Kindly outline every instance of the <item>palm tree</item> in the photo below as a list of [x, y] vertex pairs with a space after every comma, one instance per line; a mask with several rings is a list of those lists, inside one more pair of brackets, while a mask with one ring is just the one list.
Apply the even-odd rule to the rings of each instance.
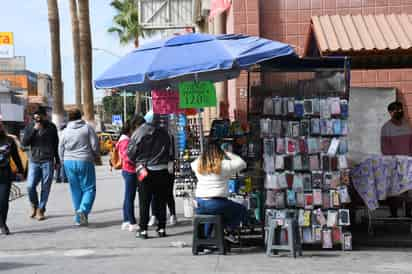
[[94, 123], [94, 103], [93, 98], [92, 75], [92, 55], [91, 34], [90, 27], [89, 4], [89, 0], [81, 0], [78, 2], [79, 20], [80, 46], [80, 54], [81, 76], [81, 82], [83, 98], [83, 109], [85, 120], [89, 122]]
[[[139, 23], [139, 13], [136, 4], [134, 0], [115, 0], [111, 2], [111, 6], [115, 9], [117, 13], [113, 18], [114, 26], [108, 29], [108, 33], [117, 33], [119, 37], [120, 43], [124, 45], [133, 42], [135, 47], [139, 47], [139, 37], [145, 37], [145, 35], [151, 35], [151, 33], [147, 31], [144, 31]], [[135, 113], [141, 113], [141, 97], [139, 91], [136, 94], [136, 100]]]
[[81, 81], [81, 77], [80, 54], [80, 45], [79, 26], [79, 22], [77, 4], [77, 0], [70, 0], [70, 12], [72, 27], [73, 52], [74, 58], [74, 70], [75, 92], [75, 101], [76, 105], [80, 110], [82, 104]]
[[62, 88], [61, 65], [60, 38], [59, 14], [58, 9], [57, 0], [47, 0], [48, 10], [48, 16], [50, 36], [51, 48], [52, 77], [52, 86], [53, 102], [52, 119], [55, 124], [59, 127], [63, 121], [63, 114], [64, 110], [63, 105], [63, 92]]
[[136, 48], [139, 47], [139, 37], [145, 37], [141, 27], [139, 23], [139, 16], [135, 1], [133, 0], [115, 0], [111, 2], [111, 6], [115, 9], [117, 13], [113, 18], [114, 26], [108, 29], [108, 32], [113, 33], [117, 33], [120, 39], [120, 43], [124, 45], [129, 43], [133, 41]]

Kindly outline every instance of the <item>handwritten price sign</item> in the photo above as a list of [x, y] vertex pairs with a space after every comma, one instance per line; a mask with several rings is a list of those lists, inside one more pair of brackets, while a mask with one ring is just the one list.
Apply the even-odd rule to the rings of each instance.
[[207, 107], [216, 106], [217, 102], [215, 87], [212, 82], [206, 81], [202, 81], [200, 82], [183, 82], [179, 84], [179, 107], [183, 109], [192, 108], [200, 108]]

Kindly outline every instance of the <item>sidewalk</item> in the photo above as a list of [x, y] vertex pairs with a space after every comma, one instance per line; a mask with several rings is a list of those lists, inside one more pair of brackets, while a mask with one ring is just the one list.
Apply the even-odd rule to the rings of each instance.
[[[86, 228], [74, 227], [72, 219], [72, 211], [68, 184], [53, 184], [47, 211], [48, 220], [40, 222], [28, 218], [29, 204], [26, 196], [11, 202], [8, 225], [14, 234], [8, 237], [0, 236], [0, 273], [40, 273], [44, 274], [71, 273], [225, 273], [359, 273], [411, 273], [412, 265], [410, 250], [383, 250], [343, 252], [339, 251], [306, 251], [303, 258], [293, 259], [285, 255], [267, 258], [262, 250], [257, 249], [237, 251], [225, 256], [212, 255], [192, 256], [190, 247], [192, 234], [191, 220], [185, 220], [179, 215], [180, 225], [167, 229], [168, 238], [157, 238], [154, 231], [148, 232], [153, 238], [146, 240], [136, 239], [134, 233], [120, 231], [123, 190], [123, 181], [118, 171], [111, 173], [105, 165], [97, 168], [98, 185], [96, 202], [90, 218], [90, 226]], [[173, 247], [171, 242], [182, 241], [189, 245], [183, 248]], [[177, 200], [177, 213], [183, 213], [182, 200]], [[25, 193], [25, 184], [19, 185]]]

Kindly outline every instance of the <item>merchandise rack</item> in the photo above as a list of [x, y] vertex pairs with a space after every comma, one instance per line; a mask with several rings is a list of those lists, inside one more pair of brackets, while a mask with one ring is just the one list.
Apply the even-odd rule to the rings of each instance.
[[[349, 99], [349, 88], [350, 76], [349, 72], [350, 66], [350, 62], [348, 58], [343, 58], [325, 58], [295, 59], [280, 58], [264, 63], [260, 66], [256, 66], [248, 72], [247, 112], [248, 116], [248, 120], [251, 124], [258, 118], [266, 118], [275, 119], [283, 121], [300, 121], [303, 119], [320, 118], [320, 115], [313, 115], [301, 117], [296, 117], [285, 115], [261, 114], [264, 112], [251, 111], [251, 99], [257, 99], [252, 95], [253, 90], [251, 86], [251, 74], [256, 73], [263, 73], [262, 78], [273, 73], [299, 72], [311, 73], [315, 77], [320, 73], [338, 73], [342, 74], [344, 84], [341, 88], [341, 92], [331, 92], [328, 90], [323, 91], [319, 89], [313, 90], [313, 86], [304, 85], [293, 95], [287, 93], [287, 84], [282, 91], [275, 92], [271, 89], [265, 94], [270, 96], [275, 95], [281, 97], [293, 97], [299, 100], [304, 100], [304, 98], [317, 97], [317, 98], [336, 97], [347, 100]], [[339, 229], [340, 246], [344, 249], [343, 237], [352, 237], [344, 231], [348, 231], [345, 226], [332, 229], [329, 235], [332, 237], [333, 230]], [[297, 207], [291, 207], [285, 206], [285, 209], [274, 209], [285, 212], [286, 207], [288, 212], [292, 212], [297, 216], [298, 211]], [[318, 137], [329, 138], [342, 137], [341, 134], [324, 136], [319, 134], [310, 137]], [[269, 207], [265, 207], [265, 218], [269, 218], [268, 213], [273, 215], [274, 211]], [[263, 138], [260, 138], [259, 147], [257, 150], [263, 152]], [[293, 172], [305, 174], [310, 170], [298, 170]], [[309, 229], [313, 230], [319, 227], [311, 223]], [[258, 101], [255, 105], [262, 107], [264, 102]], [[261, 158], [261, 164], [257, 168], [263, 171]], [[319, 243], [315, 242], [309, 244], [315, 246]], [[322, 231], [330, 229], [323, 226]], [[259, 90], [261, 95], [266, 92]], [[261, 184], [263, 189], [264, 183], [262, 179]], [[336, 247], [336, 242], [334, 242], [332, 247]], [[330, 119], [343, 117], [332, 117], [328, 118]], [[320, 207], [313, 207], [311, 211]], [[347, 205], [340, 207], [346, 209]], [[287, 200], [287, 196], [283, 199]]]

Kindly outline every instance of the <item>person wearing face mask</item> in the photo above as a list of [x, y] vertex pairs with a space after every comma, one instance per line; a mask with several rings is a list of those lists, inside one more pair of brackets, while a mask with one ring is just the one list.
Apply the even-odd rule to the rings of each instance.
[[[10, 234], [9, 228], [6, 224], [9, 206], [9, 199], [13, 177], [21, 179], [23, 176], [24, 170], [18, 151], [17, 146], [13, 138], [7, 135], [6, 131], [3, 124], [0, 119], [0, 230], [1, 234], [8, 235]], [[10, 164], [10, 157], [16, 165], [18, 172], [15, 176], [12, 174], [12, 170]]]
[[[404, 119], [404, 115], [403, 106], [401, 102], [393, 102], [389, 104], [387, 109], [390, 115], [391, 119], [384, 124], [381, 130], [381, 150], [383, 155], [399, 155], [412, 156], [412, 129], [408, 122]], [[391, 217], [397, 217], [397, 213], [398, 209], [401, 205], [398, 197], [392, 197], [387, 199], [387, 201], [390, 207]], [[411, 212], [412, 204], [407, 202], [406, 211], [406, 216], [411, 218]]]
[[[29, 162], [27, 186], [28, 186], [28, 194], [32, 209], [30, 217], [35, 218], [40, 221], [45, 219], [45, 212], [53, 178], [54, 169], [60, 168], [60, 160], [58, 152], [58, 143], [59, 141], [57, 127], [47, 119], [47, 110], [41, 107], [33, 114], [33, 121], [25, 130], [22, 145], [25, 146], [30, 147], [30, 158]], [[41, 181], [41, 187], [40, 202], [36, 188]]]

